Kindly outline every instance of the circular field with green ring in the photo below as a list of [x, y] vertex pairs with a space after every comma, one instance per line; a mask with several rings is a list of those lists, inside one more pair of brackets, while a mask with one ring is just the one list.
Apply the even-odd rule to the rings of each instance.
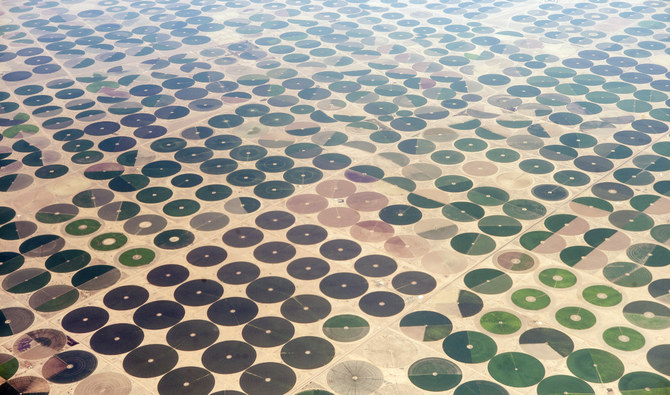
[[570, 329], [583, 330], [593, 327], [596, 322], [596, 316], [589, 311], [580, 307], [566, 307], [557, 311], [555, 315], [556, 320], [562, 325]]
[[408, 376], [410, 381], [416, 386], [426, 391], [435, 392], [448, 390], [457, 386], [462, 379], [462, 373], [459, 367], [455, 364], [447, 359], [431, 357], [422, 359], [415, 362], [408, 368]]
[[76, 236], [82, 236], [89, 235], [96, 232], [100, 229], [102, 225], [99, 221], [92, 219], [80, 219], [68, 223], [65, 227], [65, 232], [71, 235]]
[[155, 252], [149, 249], [145, 248], [134, 248], [125, 251], [119, 255], [118, 259], [120, 263], [125, 266], [134, 267], [142, 266], [146, 265], [150, 263], [154, 260], [156, 256]]
[[597, 349], [589, 348], [575, 351], [567, 357], [567, 367], [577, 377], [589, 382], [598, 383], [608, 383], [618, 380], [624, 373], [625, 368], [623, 362], [613, 354], [603, 350]]
[[365, 319], [355, 315], [347, 314], [333, 316], [326, 321], [325, 321], [322, 328], [323, 333], [330, 339], [340, 342], [352, 342], [357, 341], [365, 337], [369, 333], [370, 329], [369, 323]]
[[449, 357], [457, 361], [467, 363], [480, 363], [490, 360], [497, 352], [497, 344], [492, 338], [482, 333], [474, 331], [460, 331], [447, 336], [442, 343], [442, 349]]
[[603, 340], [610, 346], [619, 350], [626, 351], [634, 351], [640, 349], [645, 345], [646, 341], [643, 335], [634, 329], [619, 326], [606, 329], [602, 335]]
[[480, 323], [483, 328], [489, 332], [500, 335], [508, 335], [516, 332], [521, 328], [522, 324], [521, 320], [516, 316], [508, 312], [500, 311], [494, 311], [484, 314], [480, 319]]
[[539, 278], [540, 282], [547, 286], [560, 289], [567, 288], [574, 286], [577, 282], [577, 277], [571, 272], [565, 269], [555, 268], [548, 268], [539, 273]]
[[582, 296], [587, 302], [600, 307], [610, 307], [615, 306], [621, 302], [623, 298], [622, 294], [613, 288], [605, 285], [596, 285], [585, 288], [582, 292]]
[[520, 289], [514, 292], [511, 297], [512, 302], [517, 306], [529, 310], [540, 310], [545, 308], [550, 305], [551, 301], [549, 295], [542, 291], [530, 288], [523, 288], [525, 289]]
[[100, 251], [109, 251], [117, 249], [121, 247], [127, 243], [128, 239], [126, 235], [122, 233], [111, 232], [99, 235], [90, 240], [90, 246], [94, 249]]
[[490, 360], [488, 364], [488, 372], [494, 379], [503, 384], [508, 386], [520, 388], [533, 386], [540, 382], [544, 377], [545, 373], [545, 369], [543, 365], [539, 360], [532, 356], [524, 353], [514, 352], [505, 352], [497, 355]]
[[565, 375], [557, 375], [553, 376], [547, 377], [540, 382], [536, 389], [538, 395], [562, 395], [567, 394], [582, 395], [595, 394], [595, 392], [589, 384], [582, 380], [573, 376]]

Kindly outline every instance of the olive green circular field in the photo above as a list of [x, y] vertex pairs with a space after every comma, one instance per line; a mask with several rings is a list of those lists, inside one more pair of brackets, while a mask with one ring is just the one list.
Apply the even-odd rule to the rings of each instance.
[[175, 217], [180, 217], [192, 215], [200, 209], [200, 204], [196, 201], [189, 199], [178, 199], [167, 203], [163, 207], [163, 213], [170, 216]]
[[317, 389], [311, 389], [303, 391], [302, 391], [296, 394], [299, 395], [334, 395], [333, 393], [325, 390]]
[[638, 287], [645, 286], [651, 282], [652, 278], [651, 272], [643, 266], [630, 262], [613, 262], [603, 268], [603, 274], [605, 278], [614, 284], [625, 287]]
[[462, 378], [462, 373], [459, 367], [446, 359], [433, 357], [421, 359], [415, 362], [409, 367], [408, 376], [411, 382], [416, 386], [426, 391], [436, 392], [448, 390], [458, 385]]
[[637, 243], [639, 244], [634, 244], [627, 248], [626, 253], [631, 260], [639, 264], [649, 267], [662, 267], [670, 265], [670, 250], [663, 246], [650, 243]]
[[472, 222], [480, 219], [485, 215], [485, 210], [478, 205], [468, 202], [452, 202], [454, 203], [447, 204], [442, 207], [442, 215], [448, 219], [458, 222]]
[[492, 338], [482, 333], [474, 331], [463, 331], [456, 332], [448, 336], [443, 342], [442, 347], [447, 356], [457, 361], [467, 363], [482, 363], [492, 358], [497, 353], [497, 344]]
[[545, 369], [543, 365], [539, 360], [532, 356], [527, 354], [515, 352], [506, 352], [495, 356], [488, 362], [488, 372], [497, 381], [505, 385], [513, 387], [527, 387], [535, 385], [543, 379], [545, 374]]
[[128, 242], [127, 236], [122, 233], [111, 232], [99, 235], [93, 238], [90, 242], [90, 246], [94, 249], [100, 251], [108, 251], [120, 248]]
[[413, 206], [405, 205], [391, 205], [384, 208], [379, 211], [379, 218], [386, 223], [393, 225], [409, 225], [418, 222], [422, 217], [422, 212]]
[[545, 378], [537, 385], [537, 395], [560, 395], [569, 394], [580, 395], [595, 394], [595, 392], [589, 384], [582, 380], [573, 376], [565, 375], [558, 375]]
[[610, 307], [615, 306], [621, 302], [623, 298], [621, 293], [611, 287], [603, 285], [596, 285], [585, 288], [581, 294], [587, 302], [600, 307]]
[[143, 189], [137, 192], [136, 199], [141, 202], [149, 204], [158, 203], [165, 201], [169, 199], [173, 196], [173, 191], [167, 188], [157, 186], [159, 187], [151, 187]]
[[496, 246], [494, 239], [487, 235], [478, 233], [462, 233], [452, 238], [450, 243], [452, 248], [458, 252], [467, 255], [484, 255], [493, 251]]
[[513, 281], [511, 277], [502, 271], [495, 269], [484, 268], [473, 270], [466, 274], [463, 281], [467, 287], [476, 292], [486, 294], [499, 294], [505, 292], [513, 285]]
[[649, 301], [635, 301], [626, 305], [623, 310], [624, 317], [631, 323], [642, 328], [656, 330], [662, 330], [670, 327], [670, 308], [662, 304]]
[[133, 267], [142, 266], [146, 265], [150, 263], [155, 259], [156, 253], [150, 249], [144, 248], [134, 248], [125, 251], [119, 255], [118, 261], [125, 266]]
[[9, 354], [0, 354], [0, 377], [6, 380], [10, 379], [18, 370], [19, 366], [19, 362], [18, 359]]
[[551, 301], [549, 295], [542, 291], [530, 288], [523, 288], [525, 289], [520, 289], [514, 292], [511, 297], [512, 301], [516, 306], [529, 310], [540, 310], [545, 308], [550, 305]]
[[503, 205], [503, 211], [510, 216], [520, 220], [532, 220], [541, 218], [546, 214], [547, 210], [542, 204], [533, 200], [521, 199], [511, 200]]
[[571, 287], [577, 283], [577, 277], [571, 272], [565, 269], [555, 268], [549, 268], [542, 271], [539, 275], [539, 279], [543, 284], [553, 288], [567, 288]]
[[566, 307], [557, 311], [555, 315], [556, 320], [562, 325], [570, 329], [583, 330], [590, 328], [595, 325], [596, 321], [595, 315], [589, 311], [580, 307]]
[[501, 205], [505, 203], [509, 200], [509, 194], [505, 191], [499, 188], [493, 187], [477, 187], [470, 190], [467, 195], [468, 199], [474, 203], [485, 206], [496, 206]]
[[653, 218], [646, 214], [635, 210], [619, 210], [621, 211], [616, 211], [609, 215], [609, 220], [612, 225], [624, 230], [634, 232], [639, 232], [649, 230], [654, 226], [654, 222]]
[[649, 365], [657, 371], [665, 375], [670, 376], [670, 344], [659, 344], [661, 345], [656, 345], [647, 351], [646, 358]]
[[649, 372], [632, 372], [625, 375], [618, 381], [618, 389], [622, 395], [667, 395], [670, 391], [670, 380], [660, 375]]
[[623, 362], [616, 356], [606, 351], [597, 349], [588, 348], [575, 351], [568, 357], [567, 362], [568, 369], [576, 376], [589, 382], [598, 383], [608, 383], [618, 380], [624, 373], [625, 368]]
[[665, 244], [670, 241], [670, 225], [658, 225], [650, 230], [650, 234], [654, 239], [660, 243]]
[[514, 235], [518, 233], [522, 230], [522, 225], [518, 220], [508, 216], [500, 215], [484, 216], [478, 223], [479, 229], [485, 233], [494, 236], [505, 237]]
[[496, 383], [488, 381], [482, 380], [474, 380], [462, 384], [454, 391], [453, 395], [509, 395], [508, 391], [503, 387]]
[[102, 226], [100, 222], [96, 220], [92, 219], [80, 219], [68, 223], [65, 227], [65, 232], [71, 235], [76, 236], [82, 236], [91, 234], [96, 232]]
[[622, 351], [634, 351], [640, 349], [645, 345], [646, 341], [643, 335], [634, 329], [618, 326], [616, 327], [609, 328], [604, 331], [602, 336], [604, 341], [610, 346]]
[[521, 320], [513, 314], [502, 311], [493, 311], [485, 314], [480, 318], [480, 323], [483, 328], [489, 332], [500, 335], [504, 335], [511, 334], [517, 331], [521, 328], [522, 324]]

